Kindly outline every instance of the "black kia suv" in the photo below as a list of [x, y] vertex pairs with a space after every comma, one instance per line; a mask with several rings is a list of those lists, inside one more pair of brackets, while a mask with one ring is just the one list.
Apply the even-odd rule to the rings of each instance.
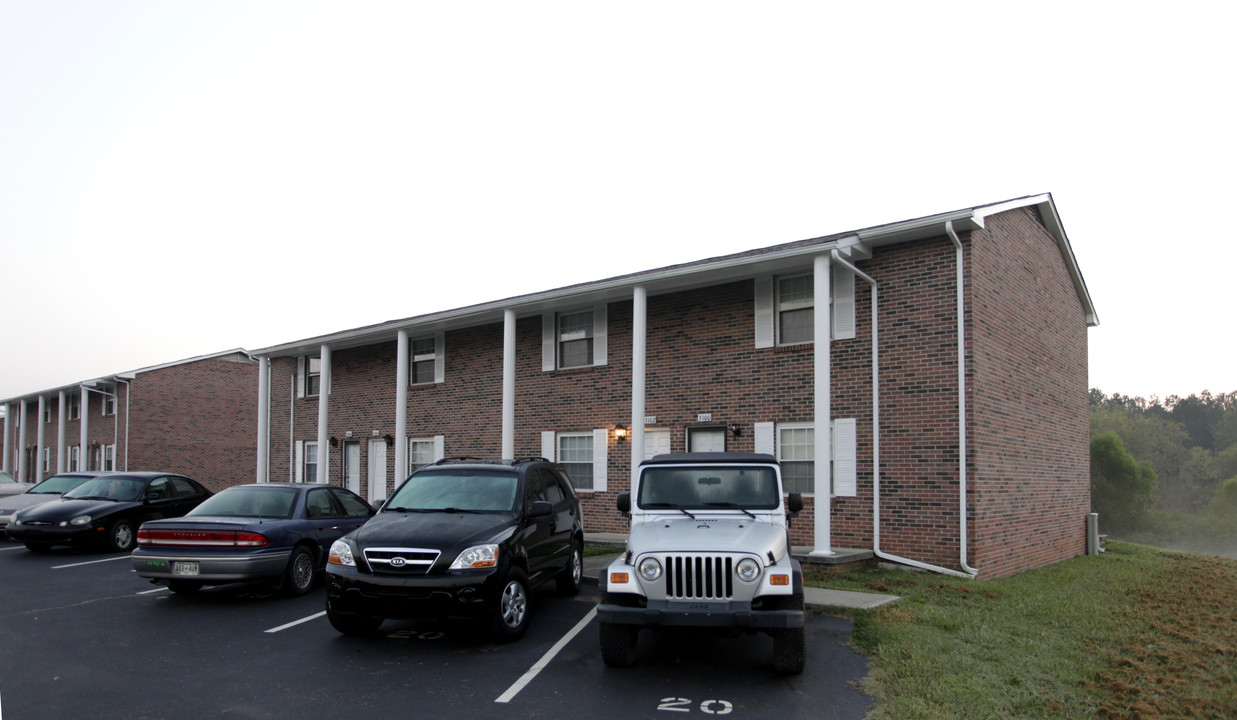
[[327, 617], [335, 629], [349, 635], [373, 635], [385, 619], [479, 617], [490, 623], [500, 641], [518, 640], [527, 629], [529, 589], [553, 578], [562, 594], [578, 593], [583, 573], [583, 533], [581, 505], [562, 466], [540, 458], [493, 461], [463, 458], [443, 460], [417, 469], [363, 526], [332, 544], [327, 565]]

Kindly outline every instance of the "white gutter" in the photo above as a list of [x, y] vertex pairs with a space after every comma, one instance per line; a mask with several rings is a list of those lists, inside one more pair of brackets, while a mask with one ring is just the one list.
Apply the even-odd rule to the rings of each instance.
[[[887, 553], [881, 550], [880, 543], [880, 416], [879, 393], [880, 389], [879, 370], [879, 329], [878, 320], [879, 314], [878, 285], [874, 279], [843, 258], [835, 249], [832, 254], [833, 260], [867, 282], [871, 288], [871, 317], [872, 329], [871, 368], [873, 380], [872, 395], [873, 439], [873, 549], [876, 556], [882, 559], [930, 571], [972, 579], [976, 573], [961, 573], [955, 570]], [[965, 521], [965, 505], [962, 513]]]
[[960, 567], [971, 577], [977, 576], [978, 571], [968, 565], [967, 472], [967, 426], [965, 346], [964, 289], [964, 266], [963, 247], [951, 221], [946, 221], [945, 230], [955, 248], [956, 267], [957, 335], [958, 357], [959, 454]]

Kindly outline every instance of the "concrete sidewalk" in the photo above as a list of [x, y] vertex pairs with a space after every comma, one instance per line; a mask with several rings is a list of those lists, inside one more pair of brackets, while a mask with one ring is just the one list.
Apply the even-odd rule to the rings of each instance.
[[[841, 607], [859, 609], [871, 609], [901, 599], [896, 596], [810, 587], [805, 587], [805, 604], [810, 608]], [[597, 583], [605, 569], [619, 553], [588, 557], [584, 558], [584, 577], [587, 582]], [[614, 545], [620, 551], [625, 540], [625, 536], [610, 534], [588, 534], [585, 541], [591, 545]]]

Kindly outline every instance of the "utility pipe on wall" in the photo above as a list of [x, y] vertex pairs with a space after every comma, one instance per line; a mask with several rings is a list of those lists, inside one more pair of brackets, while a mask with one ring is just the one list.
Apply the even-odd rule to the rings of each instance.
[[973, 578], [979, 572], [968, 565], [967, 471], [967, 426], [965, 346], [964, 264], [963, 247], [951, 221], [946, 221], [945, 229], [955, 248], [956, 268], [956, 293], [957, 315], [959, 438], [960, 528], [960, 564], [964, 571]]

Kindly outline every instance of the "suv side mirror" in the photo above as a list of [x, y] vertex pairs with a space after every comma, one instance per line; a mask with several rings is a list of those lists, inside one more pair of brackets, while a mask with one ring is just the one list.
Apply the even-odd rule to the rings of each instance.
[[550, 516], [553, 512], [553, 506], [547, 501], [542, 501], [534, 501], [529, 508], [528, 516], [534, 518]]
[[797, 492], [793, 492], [788, 495], [787, 507], [792, 515], [799, 513], [803, 509], [804, 505], [802, 495]]
[[617, 508], [622, 514], [627, 515], [630, 513], [631, 505], [629, 493], [621, 493], [617, 496], [617, 500], [616, 502]]

